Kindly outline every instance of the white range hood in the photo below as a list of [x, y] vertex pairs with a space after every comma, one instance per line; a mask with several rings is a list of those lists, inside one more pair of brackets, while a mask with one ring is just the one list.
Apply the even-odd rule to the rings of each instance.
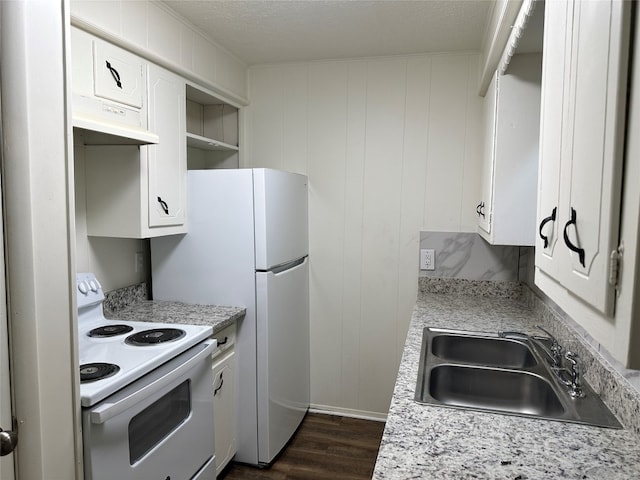
[[128, 108], [124, 106], [101, 100], [97, 98], [78, 95], [73, 95], [73, 109], [72, 120], [75, 134], [81, 138], [83, 144], [88, 145], [146, 145], [159, 143], [158, 135], [141, 127], [141, 115], [140, 110]]
[[82, 114], [73, 114], [73, 124], [74, 130], [80, 130], [76, 133], [82, 138], [84, 145], [142, 145], [155, 144], [159, 143], [159, 137], [154, 133], [131, 126], [125, 126], [112, 123], [108, 123], [95, 118], [91, 118]]

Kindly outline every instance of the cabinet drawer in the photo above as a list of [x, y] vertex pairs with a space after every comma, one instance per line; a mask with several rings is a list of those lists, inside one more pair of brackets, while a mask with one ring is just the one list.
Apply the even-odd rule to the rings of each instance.
[[140, 109], [143, 104], [144, 64], [142, 59], [118, 47], [99, 40], [94, 40], [94, 52], [93, 56], [94, 64], [94, 92], [96, 96], [111, 100]]
[[235, 344], [236, 329], [236, 325], [232, 324], [212, 336], [217, 340], [218, 347], [215, 351], [212, 357], [214, 359], [218, 357], [228, 350], [232, 348]]

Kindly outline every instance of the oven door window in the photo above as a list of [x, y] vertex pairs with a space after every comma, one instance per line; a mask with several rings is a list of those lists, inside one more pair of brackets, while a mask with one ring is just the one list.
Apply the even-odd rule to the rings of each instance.
[[130, 462], [131, 466], [144, 456], [187, 419], [191, 411], [191, 401], [190, 382], [188, 379], [132, 418], [128, 426]]

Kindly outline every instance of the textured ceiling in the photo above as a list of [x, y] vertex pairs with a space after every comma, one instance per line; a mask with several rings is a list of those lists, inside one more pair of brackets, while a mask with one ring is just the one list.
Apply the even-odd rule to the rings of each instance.
[[480, 50], [492, 0], [280, 0], [180, 0], [163, 2], [208, 34], [213, 39], [250, 65], [254, 64], [433, 52], [476, 51]]

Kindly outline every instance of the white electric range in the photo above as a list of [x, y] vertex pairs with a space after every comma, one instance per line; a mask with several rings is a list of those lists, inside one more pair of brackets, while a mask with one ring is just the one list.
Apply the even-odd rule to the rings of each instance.
[[[103, 312], [104, 292], [97, 278], [92, 273], [77, 274], [78, 334], [85, 480], [180, 478], [215, 480], [213, 409], [213, 376], [211, 368], [211, 357], [217, 342], [210, 338], [213, 332], [211, 326], [174, 324], [106, 319]], [[186, 451], [180, 447], [186, 443], [191, 445]]]

